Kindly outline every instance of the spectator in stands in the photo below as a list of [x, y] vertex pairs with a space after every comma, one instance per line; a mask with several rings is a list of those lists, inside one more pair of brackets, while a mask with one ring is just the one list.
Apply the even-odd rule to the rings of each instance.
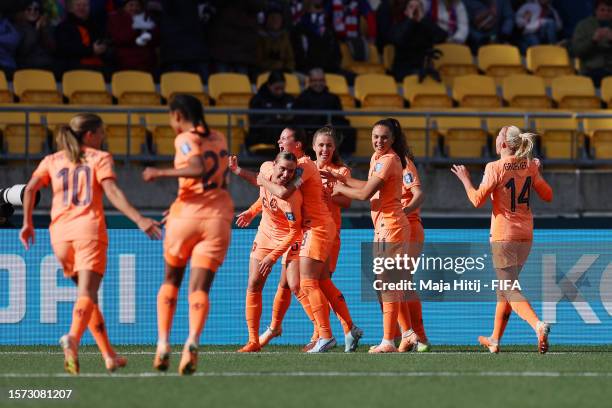
[[206, 38], [206, 32], [215, 14], [215, 9], [210, 2], [204, 2], [199, 6], [194, 0], [162, 0], [162, 8], [160, 30], [160, 50], [161, 68], [163, 72], [184, 71], [195, 73], [201, 76], [203, 82], [207, 81], [209, 73], [210, 52]]
[[65, 21], [59, 24], [56, 30], [57, 55], [61, 65], [62, 71], [77, 69], [88, 69], [99, 70], [109, 76], [110, 72], [110, 65], [104, 65], [104, 60], [108, 54], [108, 41], [103, 30], [92, 17], [90, 19], [90, 7], [89, 0], [71, 0], [68, 4], [68, 14]]
[[516, 25], [522, 32], [520, 44], [523, 53], [531, 46], [542, 44], [556, 44], [558, 40], [558, 34], [562, 28], [562, 21], [557, 12], [552, 6], [550, 0], [533, 0], [522, 5], [516, 13]]
[[[338, 39], [347, 43], [353, 60], [358, 61], [368, 61], [368, 42], [374, 43], [376, 38], [376, 18], [368, 0], [332, 0], [327, 2], [328, 12], [332, 17], [332, 21], [334, 30]], [[360, 23], [362, 17], [366, 20], [368, 28], [367, 36], [362, 34], [360, 30]]]
[[408, 0], [382, 0], [379, 5], [376, 11], [376, 21], [377, 31], [376, 44], [379, 52], [383, 52], [384, 46], [392, 43], [390, 36], [391, 28], [394, 25], [401, 22], [406, 18], [404, 13]]
[[[338, 96], [330, 92], [326, 84], [325, 74], [323, 70], [319, 68], [314, 68], [309, 72], [308, 81], [308, 86], [296, 99], [293, 105], [293, 109], [306, 110], [311, 110], [342, 111], [342, 107], [340, 99]], [[297, 115], [295, 121], [309, 133], [314, 132], [324, 124], [333, 124], [342, 135], [342, 142], [339, 147], [339, 151], [347, 154], [351, 154], [355, 151], [356, 137], [356, 133], [354, 129], [350, 127], [349, 121], [343, 116], [337, 114], [332, 116], [324, 115], [311, 115], [309, 116]]]
[[467, 10], [471, 25], [468, 40], [474, 53], [482, 45], [490, 43], [501, 43], [509, 40], [513, 33], [514, 25], [514, 14], [509, 0], [463, 0], [465, 6]]
[[576, 56], [580, 58], [582, 74], [586, 75], [592, 78], [596, 86], [599, 87], [602, 79], [607, 76], [612, 75], [612, 0], [598, 0], [595, 12], [595, 16], [589, 17], [579, 22], [575, 29], [572, 41], [572, 49]]
[[[250, 129], [245, 141], [247, 149], [257, 144], [264, 144], [275, 145], [279, 135], [283, 128], [292, 122], [293, 118], [290, 114], [249, 114]], [[272, 71], [269, 76], [267, 82], [262, 85], [258, 91], [252, 98], [249, 105], [249, 109], [270, 109], [281, 110], [290, 109], [294, 101], [293, 97], [285, 92], [286, 81], [282, 71]]]
[[16, 29], [20, 32], [21, 38], [17, 52], [17, 64], [19, 68], [27, 68], [51, 70], [55, 69], [53, 54], [55, 47], [55, 41], [49, 21], [47, 16], [42, 14], [42, 5], [40, 0], [32, 0], [27, 3], [25, 9], [17, 15], [17, 20], [15, 24]]
[[10, 21], [9, 18], [0, 11], [0, 70], [4, 71], [7, 78], [11, 79], [13, 74], [16, 69], [16, 53], [20, 40], [20, 34]]
[[469, 31], [469, 22], [467, 12], [463, 3], [461, 0], [426, 0], [426, 13], [446, 34], [446, 42], [451, 43], [458, 43], [462, 44], [466, 42]]
[[143, 5], [142, 0], [123, 0], [123, 7], [109, 16], [108, 25], [107, 29], [113, 44], [115, 50], [116, 66], [118, 70], [131, 70], [154, 71], [156, 67], [156, 46], [159, 41], [159, 29], [150, 16], [143, 12]]
[[268, 11], [266, 16], [265, 29], [260, 32], [257, 45], [257, 56], [258, 66], [261, 71], [269, 71], [273, 70], [292, 71], [295, 69], [295, 62], [290, 37], [288, 31], [284, 28], [282, 10], [273, 9]]
[[405, 76], [418, 73], [423, 70], [427, 54], [433, 49], [434, 44], [442, 42], [446, 39], [447, 33], [440, 28], [428, 17], [425, 14], [424, 4], [419, 0], [410, 0], [407, 4], [405, 11], [406, 19], [392, 27], [390, 36], [395, 47], [395, 56], [392, 68], [393, 73], [397, 81], [401, 82]]

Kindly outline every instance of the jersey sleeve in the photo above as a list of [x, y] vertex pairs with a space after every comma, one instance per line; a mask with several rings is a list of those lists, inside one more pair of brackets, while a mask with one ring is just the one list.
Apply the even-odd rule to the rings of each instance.
[[271, 161], [265, 161], [260, 167], [260, 173], [265, 177], [269, 177], [273, 172], [273, 162]]
[[305, 182], [309, 179], [314, 176], [315, 173], [318, 173], [318, 170], [313, 162], [308, 161], [301, 164], [299, 164], [296, 174], [296, 182], [299, 178], [303, 184]]
[[420, 186], [421, 184], [416, 168], [413, 163], [409, 161], [403, 173], [403, 184], [405, 189], [410, 190], [411, 188]]
[[375, 161], [373, 170], [372, 175], [377, 177], [385, 181], [392, 177], [396, 171], [395, 166], [394, 155], [384, 155]]
[[176, 137], [175, 146], [177, 155], [186, 161], [194, 156], [198, 156], [202, 154], [202, 150], [201, 146], [199, 142], [199, 136], [189, 133], [185, 133], [180, 135]]
[[292, 200], [293, 196], [287, 201], [283, 201], [279, 204], [279, 208], [283, 211], [288, 222], [290, 230], [285, 237], [268, 255], [275, 261], [286, 252], [286, 251], [295, 241], [301, 230], [301, 204], [300, 200]]
[[49, 158], [47, 155], [40, 163], [33, 173], [32, 177], [36, 177], [39, 178], [42, 182], [44, 186], [48, 185], [51, 179], [49, 165]]
[[492, 162], [486, 165], [484, 174], [480, 186], [476, 189], [470, 186], [467, 192], [469, 199], [475, 207], [481, 207], [486, 202], [487, 198], [496, 186], [497, 182], [497, 173]]
[[247, 211], [254, 217], [262, 211], [262, 202], [261, 195], [249, 208]]
[[551, 186], [547, 183], [538, 170], [534, 176], [533, 188], [541, 199], [548, 202], [552, 201], [553, 197], [553, 192]]
[[116, 175], [114, 171], [114, 164], [112, 156], [106, 152], [96, 164], [96, 178], [99, 184], [104, 180], [109, 178], [116, 179]]

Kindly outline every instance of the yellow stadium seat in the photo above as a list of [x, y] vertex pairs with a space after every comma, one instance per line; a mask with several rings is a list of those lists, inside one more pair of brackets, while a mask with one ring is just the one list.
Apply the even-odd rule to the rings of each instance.
[[550, 108], [551, 104], [546, 92], [544, 81], [541, 77], [522, 74], [515, 74], [504, 77], [502, 85], [504, 99], [508, 102], [511, 107], [530, 109], [541, 109]]
[[121, 105], [160, 105], [160, 95], [155, 91], [155, 87], [151, 73], [140, 71], [130, 71], [128, 70], [115, 72], [112, 77], [111, 82], [112, 93]]
[[500, 44], [481, 46], [478, 50], [478, 61], [479, 69], [489, 76], [495, 77], [499, 84], [503, 77], [513, 74], [520, 74], [525, 72], [525, 69], [521, 63], [521, 58], [520, 53], [517, 47], [510, 45]]
[[535, 128], [537, 133], [541, 135], [541, 142], [544, 156], [548, 159], [576, 159], [578, 148], [583, 145], [577, 133], [577, 121], [573, 118], [539, 118], [535, 120]]
[[403, 108], [403, 100], [397, 91], [397, 86], [392, 76], [381, 74], [361, 74], [356, 77], [354, 89], [355, 97], [361, 101], [363, 107]]
[[403, 81], [403, 90], [404, 96], [410, 103], [410, 108], [448, 108], [452, 107], [452, 100], [448, 95], [444, 84], [436, 81], [428, 76], [424, 78], [423, 82], [419, 82], [417, 75], [411, 75], [405, 77]]
[[10, 90], [9, 90], [7, 81], [5, 75], [3, 71], [0, 71], [0, 103], [12, 103], [13, 101], [13, 96]]
[[496, 138], [500, 130], [505, 126], [515, 126], [524, 131], [529, 126], [525, 127], [525, 120], [523, 116], [512, 116], [510, 117], [489, 117], [485, 120], [488, 131], [490, 135], [494, 138]]
[[591, 78], [585, 76], [571, 75], [563, 75], [552, 79], [552, 97], [561, 109], [573, 109], [578, 110], [593, 109], [597, 109], [601, 108], [601, 101], [596, 95], [594, 86]]
[[217, 73], [209, 76], [208, 85], [209, 95], [214, 99], [217, 106], [232, 107], [239, 107], [248, 108], [252, 95], [251, 85], [247, 76], [243, 74], [229, 73]]
[[330, 92], [336, 94], [340, 98], [343, 108], [346, 109], [355, 108], [355, 100], [351, 94], [350, 94], [348, 85], [346, 80], [344, 76], [337, 74], [326, 73], [325, 76], [326, 82]]
[[187, 72], [168, 72], [161, 75], [160, 80], [160, 89], [162, 97], [169, 101], [176, 94], [189, 94], [199, 99], [203, 105], [208, 106], [210, 105], [210, 98], [204, 91], [202, 82], [200, 76], [196, 74]]
[[70, 104], [97, 105], [112, 105], [112, 97], [107, 91], [103, 76], [100, 72], [84, 70], [72, 70], [64, 73], [62, 80], [63, 93], [68, 99]]
[[57, 90], [55, 79], [52, 72], [44, 70], [32, 69], [23, 69], [15, 72], [13, 80], [13, 85], [15, 93], [22, 103], [45, 104], [60, 104], [63, 102], [61, 94]]
[[482, 127], [481, 118], [471, 117], [440, 117], [436, 119], [437, 131], [444, 139], [444, 146], [448, 157], [455, 158], [479, 158], [486, 154], [487, 142], [487, 134]]
[[394, 45], [390, 44], [384, 46], [383, 51], [383, 65], [384, 67], [387, 71], [391, 71], [393, 64], [393, 63], [395, 56], [395, 49]]
[[146, 129], [141, 125], [138, 116], [131, 115], [129, 127], [128, 124], [128, 113], [102, 113], [98, 115], [104, 120], [105, 127], [106, 139], [106, 145], [109, 152], [119, 155], [128, 155], [128, 132], [129, 134], [129, 155], [140, 155], [146, 153]]
[[51, 143], [53, 148], [56, 149], [56, 141], [57, 131], [61, 125], [68, 125], [75, 113], [71, 112], [50, 112], [43, 115], [44, 119], [43, 120], [49, 130], [53, 135]]
[[474, 64], [472, 55], [470, 49], [464, 44], [444, 43], [435, 45], [436, 49], [440, 50], [442, 54], [439, 59], [434, 60], [434, 66], [440, 73], [443, 79], [448, 85], [452, 85], [454, 78], [464, 75], [475, 74], [478, 72], [477, 68]]
[[602, 80], [600, 88], [601, 94], [603, 101], [607, 104], [608, 108], [612, 108], [612, 76], [607, 76], [609, 77], [606, 77]]
[[154, 154], [162, 156], [173, 156], [175, 153], [174, 141], [176, 134], [169, 124], [169, 118], [168, 114], [162, 113], [154, 113], [150, 114], [146, 114], [145, 117], [146, 128], [151, 132], [154, 146]]
[[493, 78], [481, 75], [466, 75], [455, 78], [453, 86], [453, 98], [457, 101], [461, 107], [478, 108], [496, 108], [501, 106], [501, 101], [497, 94], [495, 82]]
[[537, 45], [528, 48], [526, 54], [526, 61], [527, 69], [534, 74], [542, 77], [548, 80], [561, 75], [569, 75], [574, 73], [567, 50], [561, 46], [553, 45]]
[[341, 58], [341, 66], [342, 68], [353, 72], [357, 74], [385, 74], [385, 68], [380, 61], [376, 46], [372, 44], [368, 44], [368, 61], [356, 61], [353, 59], [348, 46], [345, 42], [340, 43]]
[[[22, 155], [26, 153], [26, 136], [28, 133], [28, 129], [26, 125], [26, 114], [23, 112], [0, 112], [0, 131], [2, 132], [3, 140], [2, 150], [8, 154]], [[41, 125], [40, 114], [32, 112], [29, 116], [29, 133], [28, 154], [33, 155], [41, 155], [45, 151], [47, 135], [45, 127]]]
[[[289, 73], [284, 73], [286, 84], [286, 90], [285, 88], [286, 93], [296, 96], [300, 94], [301, 90], [299, 80], [297, 75]], [[259, 89], [267, 80], [270, 72], [266, 72], [261, 74], [257, 77], [256, 88]]]
[[594, 118], [590, 119], [584, 119], [583, 123], [585, 132], [590, 139], [591, 148], [594, 158], [599, 159], [612, 159], [612, 118]]

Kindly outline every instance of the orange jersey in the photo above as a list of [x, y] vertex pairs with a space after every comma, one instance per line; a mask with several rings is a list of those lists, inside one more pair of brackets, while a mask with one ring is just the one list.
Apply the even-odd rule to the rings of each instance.
[[[322, 180], [323, 190], [323, 198], [331, 214], [337, 229], [339, 230], [341, 227], [341, 207], [334, 203], [331, 198], [335, 182], [335, 179], [328, 179], [325, 177], [321, 176]], [[340, 174], [348, 178], [351, 176], [351, 170], [346, 166], [338, 166], [330, 163], [319, 170], [331, 170]]]
[[179, 185], [177, 198], [170, 208], [171, 217], [190, 218], [220, 218], [229, 220], [233, 219], [233, 203], [227, 188], [229, 154], [227, 148], [227, 141], [222, 133], [213, 131], [206, 137], [202, 137], [193, 130], [178, 135], [175, 139], [175, 152], [174, 167], [178, 169], [187, 167], [190, 158], [194, 156], [201, 156], [206, 170], [202, 178], [187, 178], [181, 177], [177, 180]]
[[46, 187], [50, 182], [53, 193], [50, 230], [51, 242], [59, 242], [81, 240], [96, 240], [104, 242], [108, 242], [103, 206], [103, 190], [101, 184], [103, 180], [116, 178], [113, 168], [113, 159], [109, 153], [91, 148], [83, 147], [83, 162], [75, 163], [71, 162], [65, 152], [61, 151], [45, 157], [34, 172], [34, 176], [40, 178]]
[[532, 187], [544, 201], [551, 201], [553, 194], [551, 188], [541, 175], [538, 167], [532, 161], [511, 156], [487, 164], [482, 181], [478, 189], [471, 188], [468, 192], [469, 199], [476, 207], [480, 207], [486, 202], [487, 196], [491, 195], [493, 206], [491, 229], [491, 241], [533, 240], [533, 217], [530, 207], [530, 196]]
[[300, 190], [303, 197], [303, 212], [302, 210], [303, 220], [302, 224], [304, 228], [318, 227], [328, 225], [331, 215], [329, 210], [323, 199], [323, 186], [320, 174], [316, 165], [308, 156], [304, 155], [298, 159], [298, 167], [296, 171], [296, 177], [301, 180]]
[[[414, 187], [420, 187], [421, 185], [420, 179], [415, 165], [413, 161], [407, 158], [407, 164], [403, 171], [402, 195], [401, 202], [402, 208], [406, 208], [414, 196], [411, 190]], [[409, 222], [420, 222], [420, 209], [418, 208], [412, 212], [406, 215]]]
[[375, 230], [383, 229], [388, 230], [400, 228], [407, 228], [409, 224], [405, 214], [403, 213], [401, 201], [402, 195], [402, 167], [400, 158], [391, 150], [389, 153], [379, 156], [375, 153], [371, 159], [368, 178], [377, 177], [384, 181], [383, 186], [370, 198], [371, 208], [371, 214]]

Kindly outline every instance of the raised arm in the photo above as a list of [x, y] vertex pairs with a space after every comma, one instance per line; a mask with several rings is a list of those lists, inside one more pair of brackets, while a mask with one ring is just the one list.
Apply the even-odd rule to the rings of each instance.
[[258, 173], [243, 169], [238, 165], [238, 160], [236, 155], [229, 155], [229, 168], [232, 173], [240, 177], [249, 183], [254, 186], [258, 186], [257, 179]]
[[468, 198], [475, 207], [480, 207], [485, 204], [487, 198], [490, 194], [495, 186], [494, 179], [488, 173], [487, 169], [485, 169], [485, 174], [482, 182], [478, 189], [474, 188], [472, 184], [470, 174], [464, 165], [453, 165], [451, 170], [459, 179], [462, 183], [466, 191]]

